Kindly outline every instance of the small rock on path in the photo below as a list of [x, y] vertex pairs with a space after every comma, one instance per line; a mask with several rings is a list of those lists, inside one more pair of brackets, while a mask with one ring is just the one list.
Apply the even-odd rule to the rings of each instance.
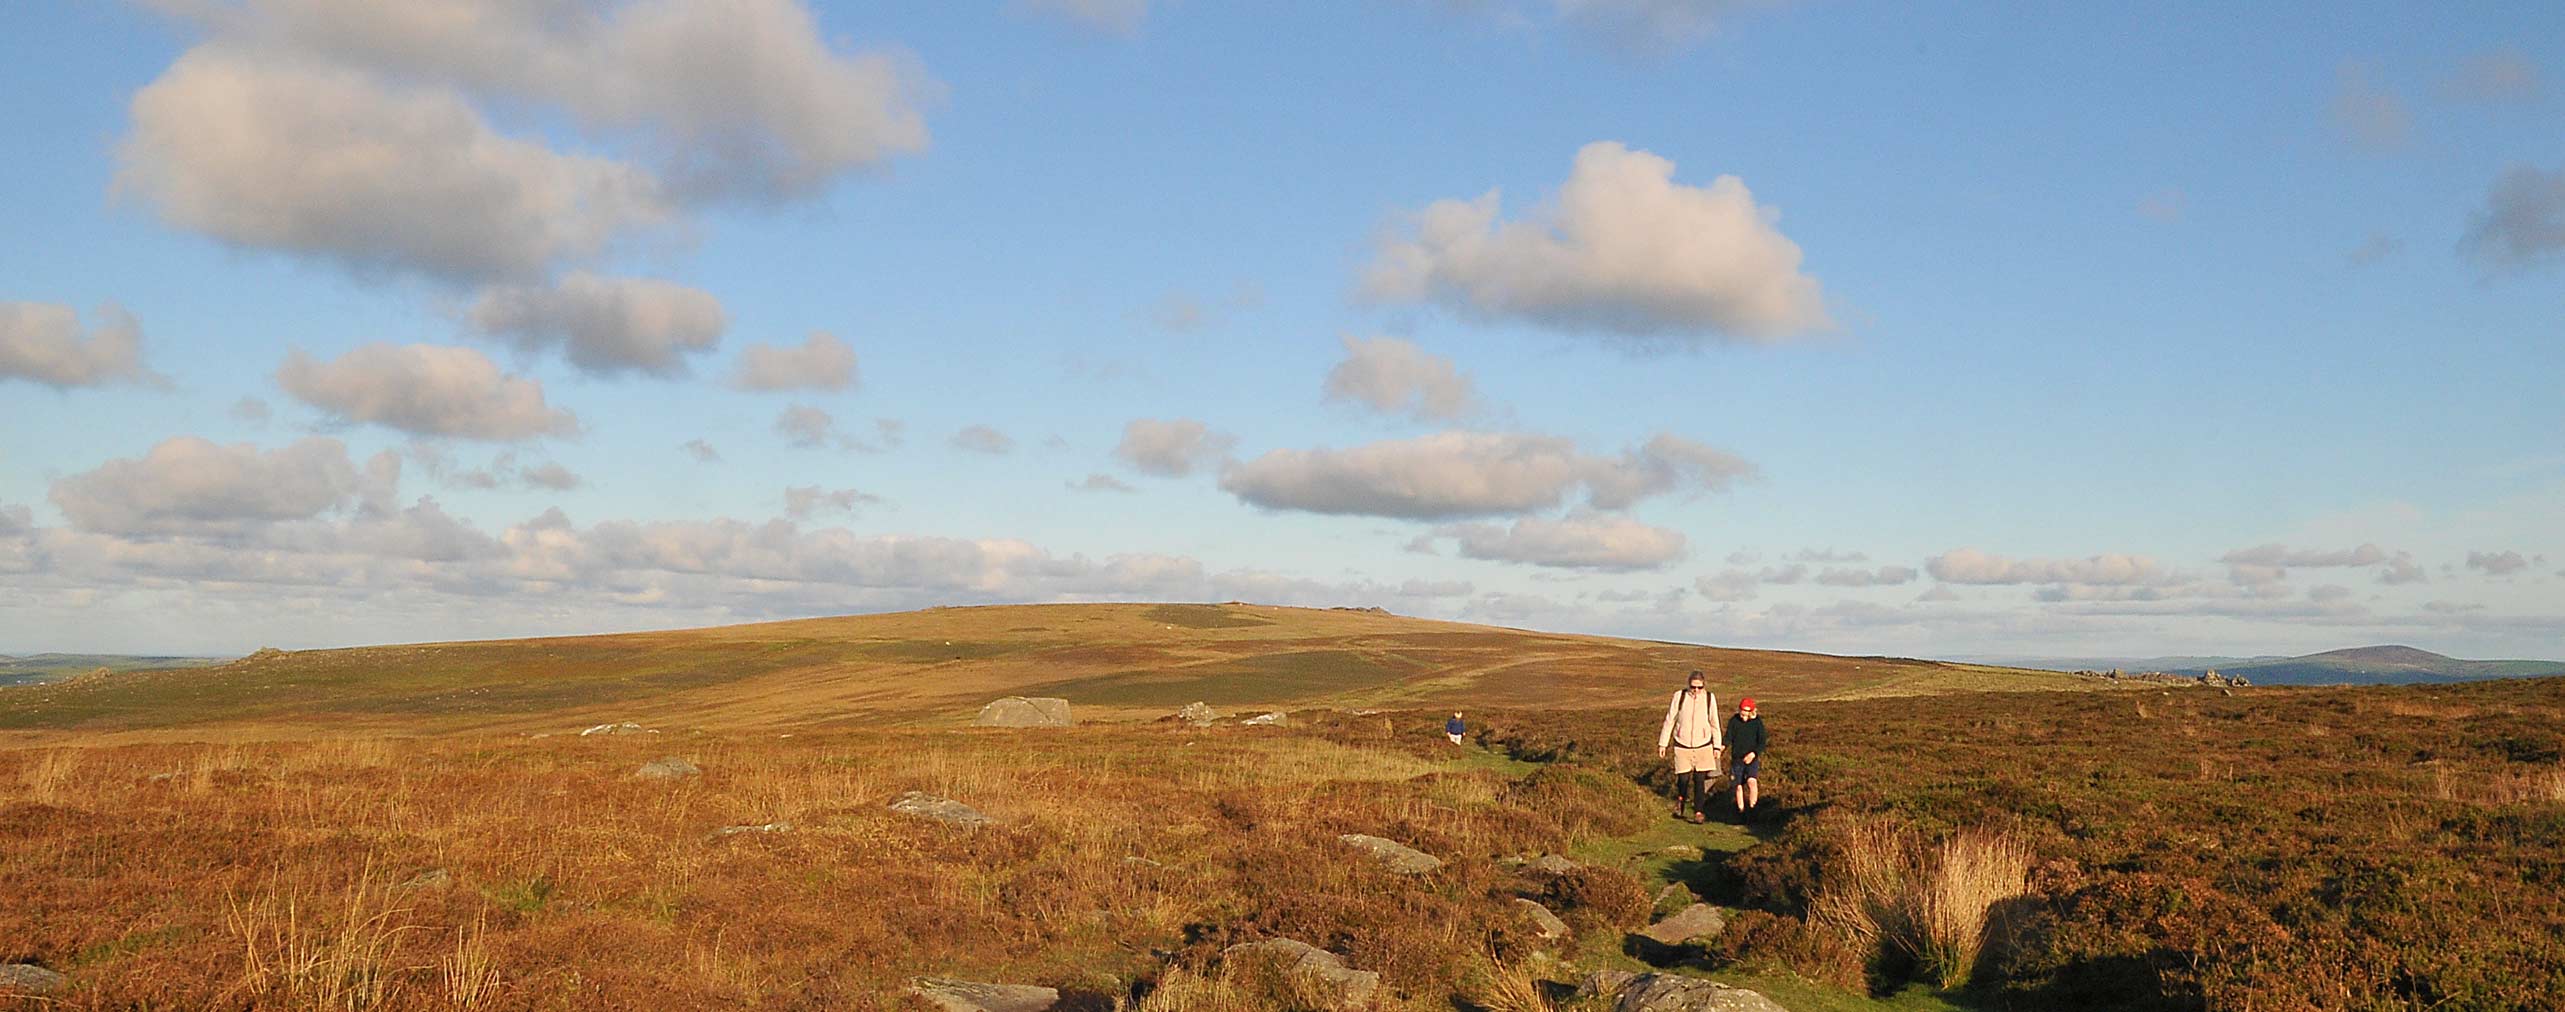
[[988, 824], [994, 821], [966, 804], [918, 791], [910, 791], [902, 794], [887, 806], [893, 811], [959, 826], [976, 826]]
[[0, 995], [44, 997], [60, 992], [67, 984], [67, 979], [63, 974], [31, 964], [0, 964]]
[[1021, 728], [1046, 727], [1066, 727], [1074, 724], [1069, 701], [1063, 698], [1014, 696], [998, 699], [985, 705], [972, 722], [974, 726]]
[[1611, 1006], [1614, 1012], [1788, 1012], [1784, 1008], [1756, 991], [1698, 978], [1658, 973], [1634, 975], [1616, 971], [1601, 971], [1588, 977], [1579, 994], [1599, 994], [1617, 996]]
[[1725, 927], [1724, 917], [1718, 909], [1707, 904], [1696, 902], [1676, 913], [1641, 929], [1637, 934], [1665, 946], [1677, 946], [1692, 939], [1718, 935]]
[[1364, 834], [1341, 834], [1339, 840], [1373, 854], [1389, 871], [1400, 874], [1419, 874], [1440, 868], [1444, 863], [1441, 859], [1388, 839]]

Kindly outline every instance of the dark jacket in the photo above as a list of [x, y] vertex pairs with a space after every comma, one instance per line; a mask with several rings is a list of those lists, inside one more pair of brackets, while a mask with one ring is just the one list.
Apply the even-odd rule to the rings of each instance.
[[1731, 757], [1740, 762], [1750, 753], [1756, 753], [1759, 761], [1768, 744], [1765, 724], [1760, 716], [1749, 719], [1739, 715], [1732, 715], [1726, 724], [1724, 737]]
[[1446, 724], [1446, 733], [1452, 735], [1464, 734], [1467, 728], [1462, 719], [1456, 717], [1448, 720]]

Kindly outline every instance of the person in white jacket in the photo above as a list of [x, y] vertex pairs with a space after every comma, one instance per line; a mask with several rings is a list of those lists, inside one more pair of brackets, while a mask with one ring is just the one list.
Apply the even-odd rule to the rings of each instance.
[[1695, 823], [1706, 822], [1708, 781], [1719, 768], [1719, 753], [1723, 747], [1716, 695], [1708, 690], [1702, 671], [1690, 671], [1685, 688], [1673, 695], [1659, 735], [1658, 755], [1662, 758], [1673, 755], [1675, 818], [1686, 818]]

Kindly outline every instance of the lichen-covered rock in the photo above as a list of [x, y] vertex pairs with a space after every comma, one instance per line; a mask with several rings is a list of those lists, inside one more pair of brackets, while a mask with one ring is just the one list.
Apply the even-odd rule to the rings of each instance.
[[1338, 839], [1372, 854], [1386, 869], [1399, 874], [1419, 874], [1440, 868], [1444, 863], [1441, 859], [1388, 839], [1364, 834], [1342, 834]]
[[918, 791], [908, 791], [895, 799], [887, 806], [893, 811], [958, 826], [978, 826], [994, 821], [966, 804]]
[[615, 735], [657, 733], [638, 724], [629, 722], [598, 724], [579, 732], [581, 737], [606, 735]]
[[681, 757], [663, 757], [645, 764], [634, 775], [647, 780], [672, 781], [696, 777], [702, 775], [702, 769]]
[[1784, 1008], [1758, 992], [1708, 980], [1665, 973], [1651, 973], [1628, 978], [1617, 990], [1617, 999], [1612, 1006], [1615, 1012], [1788, 1012]]
[[62, 991], [67, 985], [67, 979], [63, 974], [32, 964], [12, 963], [0, 965], [0, 995], [31, 997], [46, 997]]
[[1511, 902], [1520, 914], [1531, 923], [1535, 937], [1545, 940], [1554, 940], [1565, 938], [1569, 933], [1568, 926], [1544, 905], [1531, 899], [1517, 898]]
[[1181, 721], [1196, 726], [1207, 726], [1221, 719], [1221, 714], [1215, 709], [1205, 703], [1197, 701], [1180, 709], [1175, 715]]
[[1680, 911], [1640, 930], [1637, 934], [1665, 946], [1675, 946], [1694, 939], [1715, 936], [1725, 928], [1724, 916], [1716, 908], [1704, 903], [1693, 903]]
[[974, 719], [973, 726], [1016, 728], [1061, 727], [1073, 726], [1069, 700], [1053, 697], [1006, 697], [986, 704]]
[[1338, 1009], [1354, 1008], [1366, 1004], [1378, 989], [1378, 973], [1352, 969], [1336, 954], [1292, 939], [1274, 939], [1230, 946], [1223, 953], [1224, 967], [1236, 967], [1251, 973], [1259, 971], [1278, 973], [1323, 993], [1326, 1007]]
[[1053, 988], [1024, 985], [1010, 985], [928, 977], [911, 980], [908, 992], [922, 997], [945, 1012], [1044, 1012], [1058, 1003], [1060, 994]]
[[1286, 714], [1279, 712], [1269, 712], [1246, 720], [1241, 723], [1247, 726], [1288, 726], [1290, 722]]

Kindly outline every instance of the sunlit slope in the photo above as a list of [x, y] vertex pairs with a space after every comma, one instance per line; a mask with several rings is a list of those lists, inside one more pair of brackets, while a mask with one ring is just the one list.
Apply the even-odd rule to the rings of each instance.
[[1153, 716], [1198, 699], [1223, 708], [1334, 706], [1649, 706], [1689, 669], [1703, 669], [1726, 700], [1746, 692], [1779, 701], [1998, 689], [2084, 688], [2095, 684], [2069, 675], [1926, 661], [1745, 650], [1525, 631], [1356, 611], [1240, 605], [1069, 604], [956, 608], [648, 633], [273, 652], [210, 668], [106, 675], [0, 693], [0, 729], [110, 731], [217, 725], [307, 729], [552, 730], [615, 719], [670, 727], [737, 728], [959, 720], [990, 698], [1011, 694], [1064, 696], [1088, 718]]

